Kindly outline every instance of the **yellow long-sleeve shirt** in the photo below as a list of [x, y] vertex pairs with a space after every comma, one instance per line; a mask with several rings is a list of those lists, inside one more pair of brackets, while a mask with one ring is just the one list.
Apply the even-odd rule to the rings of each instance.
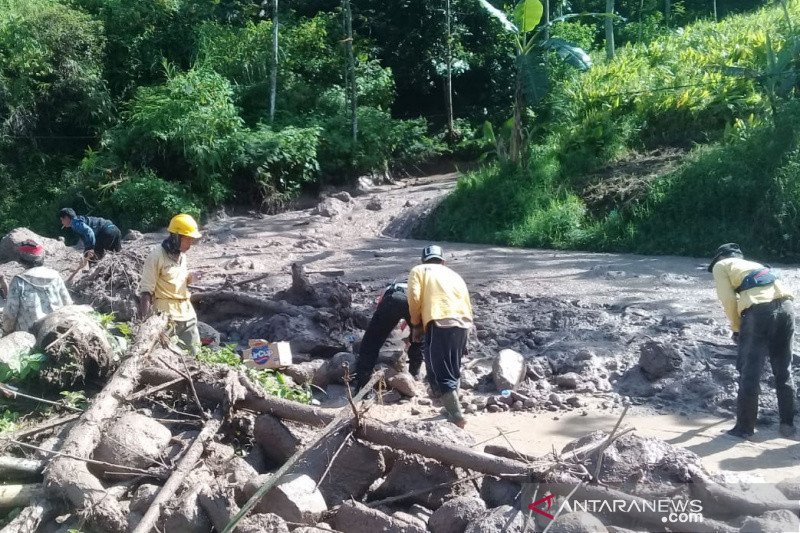
[[189, 278], [189, 271], [185, 254], [180, 254], [177, 261], [173, 258], [159, 245], [152, 250], [144, 265], [140, 287], [140, 293], [152, 293], [155, 307], [158, 311], [167, 313], [173, 320], [181, 322], [196, 318], [196, 313], [190, 301], [190, 293], [188, 288]]
[[426, 328], [431, 321], [454, 319], [471, 322], [473, 318], [472, 308], [468, 290], [464, 281], [458, 274], [446, 266], [439, 264], [428, 263], [414, 267], [409, 274], [407, 296], [411, 321], [413, 325], [422, 325]]
[[733, 257], [720, 260], [714, 266], [712, 271], [715, 282], [717, 294], [731, 325], [733, 332], [739, 332], [742, 312], [753, 305], [769, 302], [776, 299], [793, 298], [793, 294], [781, 284], [781, 280], [776, 280], [773, 284], [754, 288], [743, 291], [737, 294], [734, 290], [739, 287], [744, 279], [750, 272], [764, 268], [762, 264], [740, 258]]

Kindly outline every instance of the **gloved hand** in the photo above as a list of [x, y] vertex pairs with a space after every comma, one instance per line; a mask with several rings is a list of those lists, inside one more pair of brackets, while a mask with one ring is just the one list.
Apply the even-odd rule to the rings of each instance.
[[739, 339], [739, 332], [733, 332], [731, 336], [731, 340], [732, 339], [734, 343], [738, 345]]

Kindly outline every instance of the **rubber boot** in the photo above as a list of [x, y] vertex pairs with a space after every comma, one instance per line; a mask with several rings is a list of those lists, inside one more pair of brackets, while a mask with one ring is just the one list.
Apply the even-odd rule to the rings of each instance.
[[464, 427], [466, 422], [462, 411], [457, 391], [448, 391], [442, 394], [441, 399], [442, 403], [447, 411], [449, 420], [460, 427]]

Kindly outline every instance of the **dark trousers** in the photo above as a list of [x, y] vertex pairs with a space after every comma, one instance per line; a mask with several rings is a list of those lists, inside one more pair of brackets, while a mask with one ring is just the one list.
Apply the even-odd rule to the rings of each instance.
[[[359, 389], [368, 382], [378, 358], [380, 350], [393, 330], [402, 318], [410, 322], [409, 312], [406, 294], [402, 291], [395, 291], [382, 299], [373, 315], [362, 339], [356, 363], [357, 381]], [[409, 364], [409, 371], [415, 376], [418, 372], [422, 363], [422, 353], [421, 346], [417, 343], [412, 343], [408, 350]]]
[[441, 328], [431, 321], [428, 326], [425, 337], [424, 356], [428, 380], [435, 392], [444, 393], [457, 390], [460, 382], [461, 359], [466, 348], [469, 330], [457, 327]]
[[794, 312], [791, 300], [777, 300], [767, 303], [754, 305], [743, 313], [739, 338], [737, 368], [740, 372], [737, 405], [737, 427], [746, 432], [753, 432], [757, 417], [760, 379], [764, 362], [768, 356], [774, 376], [777, 395], [780, 423], [792, 425], [794, 416], [795, 385], [791, 370], [792, 358], [792, 342], [794, 330]]
[[94, 251], [96, 260], [102, 259], [107, 251], [117, 252], [121, 251], [121, 232], [117, 227], [112, 225], [104, 228], [96, 234]]

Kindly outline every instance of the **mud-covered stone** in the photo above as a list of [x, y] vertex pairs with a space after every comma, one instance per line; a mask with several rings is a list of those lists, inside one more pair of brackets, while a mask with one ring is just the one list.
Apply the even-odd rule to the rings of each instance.
[[[109, 426], [102, 434], [100, 442], [92, 455], [95, 460], [118, 465], [142, 469], [150, 466], [159, 459], [169, 444], [172, 434], [166, 427], [149, 417], [136, 413], [130, 412], [124, 414], [113, 422]], [[126, 471], [109, 466], [96, 467], [106, 475], [118, 479], [113, 473]]]
[[370, 533], [381, 532], [404, 533], [426, 533], [426, 529], [413, 524], [398, 520], [378, 510], [369, 508], [362, 504], [354, 501], [345, 501], [339, 508], [335, 517], [333, 524], [336, 529], [348, 533]]
[[401, 372], [388, 379], [388, 386], [402, 395], [406, 397], [415, 397], [417, 394], [416, 383], [413, 377], [406, 372]]
[[313, 385], [324, 389], [331, 384], [344, 384], [344, 372], [343, 363], [347, 363], [349, 367], [354, 373], [356, 357], [355, 354], [347, 352], [340, 352], [325, 362], [316, 372], [313, 379]]
[[486, 510], [486, 505], [482, 499], [471, 497], [458, 497], [446, 502], [437, 510], [433, 514], [428, 522], [428, 529], [433, 533], [464, 533], [469, 524], [485, 514]]
[[674, 372], [681, 368], [683, 358], [679, 349], [675, 346], [666, 342], [653, 340], [649, 340], [640, 345], [640, 352], [639, 365], [645, 377], [651, 380], [656, 380]]

